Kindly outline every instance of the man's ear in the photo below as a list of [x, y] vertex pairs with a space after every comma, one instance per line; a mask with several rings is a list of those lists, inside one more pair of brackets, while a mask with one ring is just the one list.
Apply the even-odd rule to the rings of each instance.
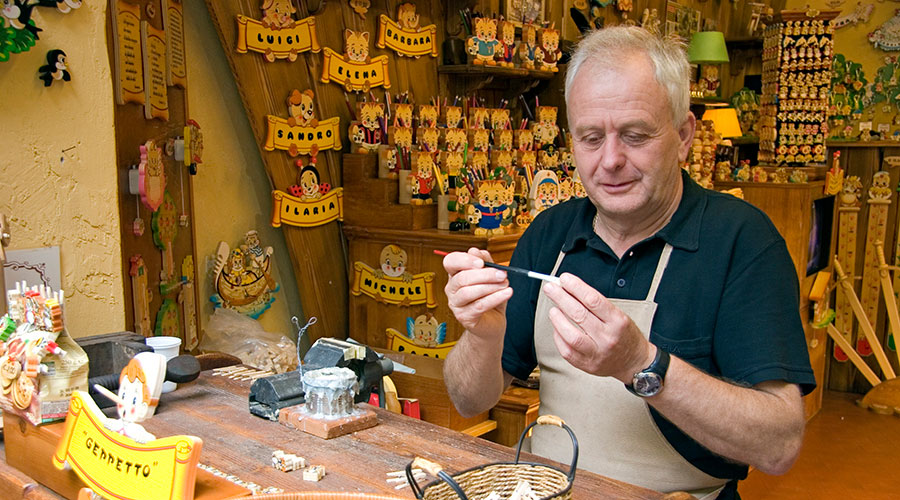
[[681, 161], [685, 161], [692, 145], [696, 127], [696, 118], [692, 112], [689, 112], [681, 125], [678, 129], [679, 139], [679, 157]]

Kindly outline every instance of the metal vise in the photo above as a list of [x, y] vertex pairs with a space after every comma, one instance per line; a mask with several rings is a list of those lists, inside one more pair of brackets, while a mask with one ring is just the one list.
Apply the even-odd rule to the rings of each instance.
[[249, 399], [249, 409], [252, 414], [277, 422], [279, 411], [283, 408], [305, 403], [302, 381], [302, 372], [330, 367], [349, 368], [355, 373], [359, 382], [359, 390], [355, 398], [356, 403], [368, 401], [373, 391], [379, 394], [379, 402], [383, 405], [384, 398], [382, 384], [382, 377], [393, 372], [393, 362], [389, 359], [381, 356], [369, 347], [332, 338], [320, 338], [309, 349], [297, 370], [258, 379], [251, 385]]

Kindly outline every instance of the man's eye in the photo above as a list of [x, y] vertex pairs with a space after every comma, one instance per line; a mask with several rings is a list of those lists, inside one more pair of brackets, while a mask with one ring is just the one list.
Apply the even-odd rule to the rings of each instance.
[[623, 141], [629, 144], [641, 144], [647, 140], [648, 136], [644, 134], [638, 134], [632, 133], [623, 135]]

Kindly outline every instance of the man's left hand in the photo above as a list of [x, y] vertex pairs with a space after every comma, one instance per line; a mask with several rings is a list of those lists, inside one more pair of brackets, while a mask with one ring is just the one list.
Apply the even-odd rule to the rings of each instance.
[[555, 305], [548, 313], [554, 328], [554, 341], [562, 357], [575, 367], [593, 375], [614, 377], [625, 383], [631, 383], [633, 374], [646, 368], [652, 361], [655, 354], [655, 348], [644, 336], [635, 324], [623, 311], [616, 307], [604, 296], [576, 276], [565, 272], [560, 278], [560, 286], [550, 283], [543, 284], [543, 291]]

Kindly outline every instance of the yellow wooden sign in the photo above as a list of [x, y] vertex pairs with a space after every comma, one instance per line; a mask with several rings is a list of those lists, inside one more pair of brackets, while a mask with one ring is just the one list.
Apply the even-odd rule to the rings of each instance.
[[456, 341], [439, 344], [433, 347], [427, 347], [416, 344], [413, 340], [392, 328], [387, 328], [386, 331], [388, 342], [387, 348], [391, 350], [401, 352], [435, 358], [445, 359], [447, 355], [457, 343]]
[[144, 112], [145, 118], [149, 120], [156, 118], [168, 121], [169, 113], [166, 73], [167, 66], [166, 59], [167, 50], [165, 31], [156, 29], [146, 21], [141, 21], [141, 44], [142, 48], [144, 88], [145, 95]]
[[265, 54], [268, 60], [283, 59], [295, 60], [298, 53], [309, 51], [317, 53], [321, 50], [317, 38], [315, 18], [311, 16], [295, 22], [292, 27], [278, 29], [264, 26], [260, 21], [238, 14], [237, 19], [238, 27], [236, 52], [241, 53], [251, 51]]
[[104, 428], [106, 418], [87, 393], [77, 390], [71, 398], [63, 435], [52, 458], [54, 466], [61, 470], [68, 464], [85, 484], [97, 494], [109, 500], [147, 499], [172, 500], [190, 500], [194, 498], [195, 477], [202, 444], [200, 438], [185, 435], [171, 436], [141, 444], [132, 439]]
[[291, 126], [287, 119], [267, 114], [267, 130], [265, 142], [263, 148], [267, 151], [277, 150], [294, 151], [298, 154], [308, 154], [314, 144], [320, 151], [330, 149], [342, 149], [339, 130], [340, 124], [340, 117], [334, 117], [318, 122], [317, 127], [303, 126]]
[[301, 227], [312, 227], [326, 224], [334, 220], [343, 220], [343, 195], [341, 186], [331, 190], [326, 194], [317, 199], [305, 200], [291, 195], [282, 191], [276, 190], [272, 191], [273, 201], [272, 226], [279, 227], [284, 223], [289, 225]]
[[437, 306], [434, 290], [435, 272], [428, 272], [411, 275], [411, 280], [407, 281], [401, 276], [394, 277], [376, 273], [374, 269], [362, 262], [355, 262], [351, 290], [352, 295], [364, 294], [384, 303], [405, 306], [423, 304], [432, 309]]
[[417, 57], [427, 55], [437, 58], [438, 52], [435, 38], [436, 32], [436, 25], [431, 25], [412, 30], [405, 29], [396, 22], [382, 13], [379, 17], [378, 37], [375, 45], [380, 48], [387, 47], [404, 56]]
[[113, 42], [115, 58], [114, 65], [115, 76], [114, 81], [114, 87], [117, 104], [125, 104], [131, 102], [143, 105], [145, 101], [143, 67], [141, 45], [141, 6], [127, 3], [123, 0], [117, 0], [110, 3], [111, 18], [115, 31]]
[[339, 54], [330, 48], [326, 46], [323, 50], [323, 69], [321, 79], [322, 83], [334, 82], [341, 85], [348, 91], [368, 91], [371, 87], [382, 86], [390, 89], [390, 82], [388, 74], [388, 57], [383, 55], [372, 58], [370, 62], [351, 61], [346, 59], [345, 55]]

